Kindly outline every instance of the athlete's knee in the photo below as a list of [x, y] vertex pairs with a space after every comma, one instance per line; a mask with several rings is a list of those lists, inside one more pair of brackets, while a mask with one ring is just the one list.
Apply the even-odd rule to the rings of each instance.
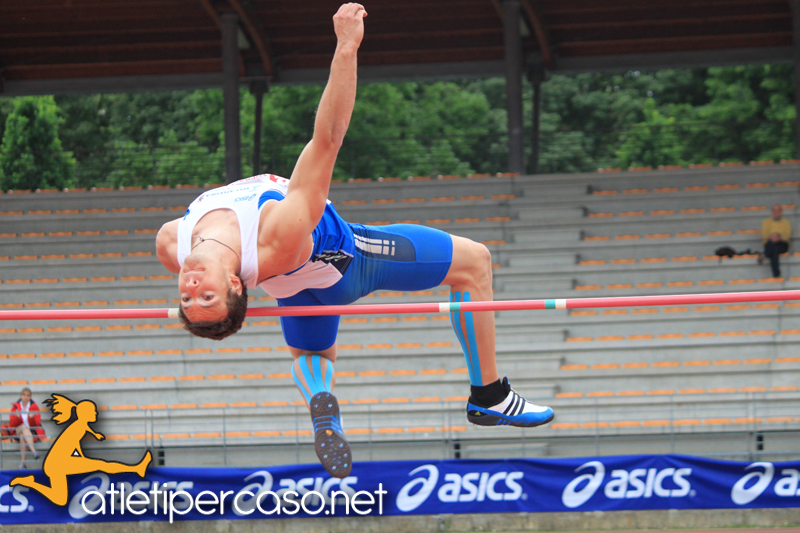
[[491, 253], [485, 245], [477, 242], [471, 242], [466, 252], [468, 254], [468, 262], [469, 266], [465, 273], [468, 278], [467, 282], [471, 285], [479, 287], [491, 287], [492, 281], [492, 262]]
[[292, 356], [296, 362], [299, 357], [318, 355], [325, 360], [335, 363], [337, 356], [336, 344], [335, 344], [326, 350], [312, 350], [296, 348], [290, 346], [289, 349]]

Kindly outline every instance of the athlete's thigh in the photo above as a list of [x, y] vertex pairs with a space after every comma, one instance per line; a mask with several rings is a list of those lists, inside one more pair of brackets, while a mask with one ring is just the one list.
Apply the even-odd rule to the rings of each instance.
[[[284, 338], [290, 347], [309, 353], [320, 353], [330, 349], [335, 345], [339, 321], [339, 315], [330, 316], [305, 316], [281, 317], [281, 321]], [[320, 301], [311, 294], [307, 289], [289, 298], [278, 299], [278, 305], [283, 306], [316, 306], [321, 305]]]
[[355, 236], [356, 249], [365, 259], [368, 293], [378, 289], [401, 290], [420, 290], [435, 287], [441, 284], [451, 265], [453, 255], [453, 242], [450, 235], [440, 230], [419, 225], [403, 224], [376, 227], [365, 226], [363, 231], [356, 231]]

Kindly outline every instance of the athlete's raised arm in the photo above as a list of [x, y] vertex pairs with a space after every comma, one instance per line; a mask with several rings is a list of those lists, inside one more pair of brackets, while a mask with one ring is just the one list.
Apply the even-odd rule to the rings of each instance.
[[269, 215], [270, 223], [265, 225], [273, 234], [270, 242], [279, 255], [290, 253], [290, 249], [300, 248], [319, 222], [324, 211], [335, 161], [349, 125], [355, 101], [357, 78], [357, 52], [364, 34], [364, 18], [367, 14], [363, 6], [356, 3], [349, 3], [341, 6], [333, 18], [337, 42], [328, 82], [320, 100], [315, 122], [313, 137], [301, 154], [292, 173], [285, 200], [278, 203]]
[[181, 270], [177, 260], [177, 230], [180, 219], [176, 219], [161, 226], [156, 238], [156, 243], [157, 257], [165, 268], [170, 272], [177, 273]]

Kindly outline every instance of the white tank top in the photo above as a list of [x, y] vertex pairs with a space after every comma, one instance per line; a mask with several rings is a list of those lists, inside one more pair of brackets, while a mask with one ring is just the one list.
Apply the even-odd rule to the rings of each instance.
[[[289, 273], [273, 277], [258, 283], [258, 255], [257, 251], [258, 229], [261, 207], [267, 203], [283, 199], [287, 192], [289, 180], [275, 175], [265, 174], [240, 180], [226, 186], [205, 192], [190, 204], [184, 217], [179, 223], [177, 235], [177, 259], [180, 266], [191, 252], [191, 237], [196, 223], [206, 214], [217, 209], [230, 209], [236, 214], [240, 230], [241, 246], [241, 277], [248, 288], [260, 287], [271, 296], [278, 298], [288, 298], [307, 288], [326, 288], [332, 286], [342, 278], [342, 273], [324, 257], [318, 261], [310, 259], [300, 267]], [[273, 193], [267, 195], [263, 202], [259, 205], [263, 193]]]
[[[266, 174], [243, 179], [223, 187], [204, 192], [190, 204], [184, 217], [179, 223], [177, 235], [177, 257], [180, 266], [191, 252], [191, 238], [195, 225], [205, 214], [218, 209], [230, 209], [236, 214], [240, 230], [241, 246], [241, 277], [248, 288], [256, 288], [258, 281], [258, 264], [257, 243], [260, 208], [259, 199], [262, 193], [272, 190], [285, 197], [288, 186], [288, 180], [277, 176]], [[268, 199], [266, 203], [278, 199]]]

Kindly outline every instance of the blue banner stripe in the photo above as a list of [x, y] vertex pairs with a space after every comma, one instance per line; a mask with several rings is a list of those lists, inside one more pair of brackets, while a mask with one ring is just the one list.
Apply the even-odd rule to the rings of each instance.
[[[8, 485], [13, 478], [34, 475], [39, 482], [49, 483], [42, 470], [0, 470], [0, 521], [3, 525], [59, 523], [170, 521], [162, 506], [165, 482], [186, 492], [176, 499], [175, 521], [331, 517], [325, 513], [332, 506], [319, 504], [334, 491], [342, 490], [351, 497], [358, 491], [367, 491], [375, 497], [375, 505], [359, 505], [359, 510], [377, 517], [379, 489], [383, 516], [505, 513], [578, 512], [651, 510], [800, 508], [799, 480], [800, 460], [776, 462], [762, 460], [741, 462], [677, 455], [637, 455], [545, 459], [356, 462], [347, 480], [332, 479], [319, 464], [242, 468], [150, 468], [145, 475], [92, 473], [68, 476], [68, 505], [56, 506], [31, 487]], [[266, 489], [281, 493], [298, 490], [300, 496], [313, 489], [322, 491], [305, 499], [307, 505], [296, 514], [264, 514], [256, 508], [254, 495]], [[229, 491], [222, 511], [219, 505], [203, 504], [206, 515], [186, 506], [188, 497], [194, 502], [204, 490], [217, 495]], [[151, 489], [161, 490], [156, 514], [153, 507], [136, 505], [141, 495], [129, 499], [133, 485], [149, 498]], [[144, 514], [120, 513], [119, 497], [135, 505]], [[93, 489], [98, 492], [87, 499], [85, 511], [80, 504], [81, 496]], [[273, 510], [275, 500], [264, 498], [261, 509]], [[93, 456], [103, 457], [103, 444], [92, 447]], [[344, 502], [335, 508], [335, 515], [345, 516]], [[116, 500], [115, 514], [110, 514], [112, 499]], [[106, 494], [113, 482], [116, 495]], [[237, 513], [231, 502], [236, 501], [242, 513]], [[105, 513], [99, 512], [104, 498]], [[201, 499], [214, 501], [206, 494]]]

